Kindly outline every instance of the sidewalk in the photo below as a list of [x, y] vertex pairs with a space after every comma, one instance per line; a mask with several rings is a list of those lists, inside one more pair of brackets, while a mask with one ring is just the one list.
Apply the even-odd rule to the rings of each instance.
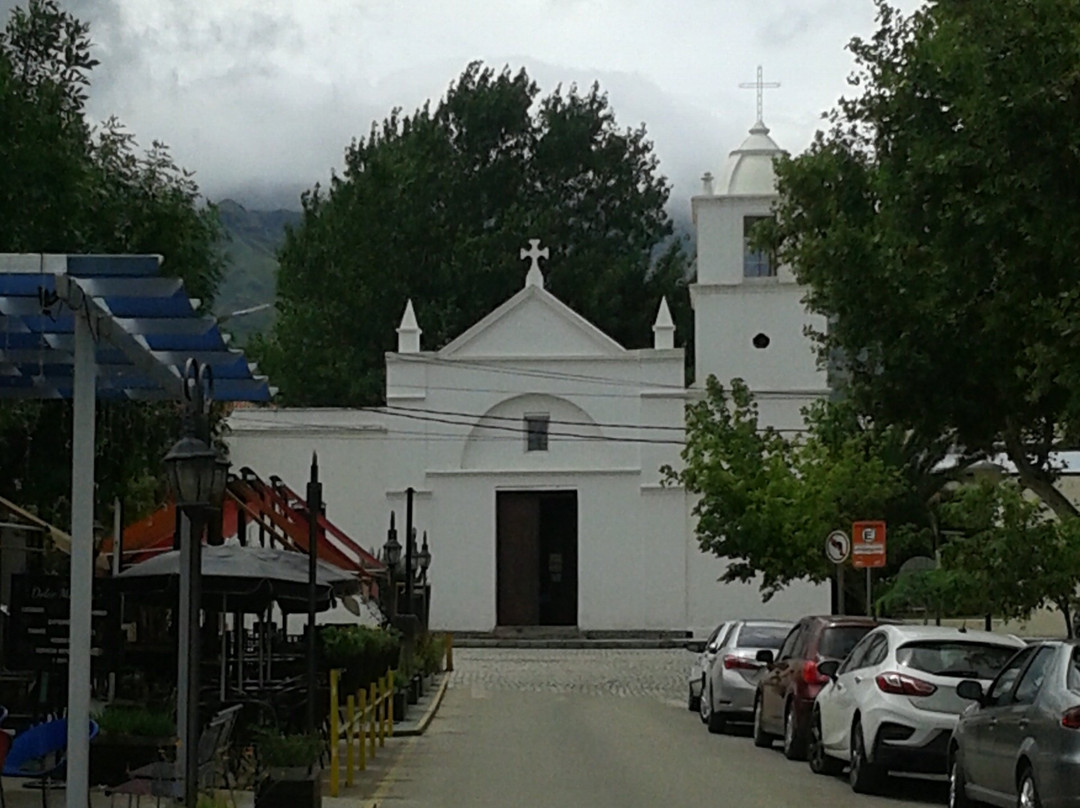
[[[354, 782], [352, 786], [346, 785], [346, 743], [342, 741], [339, 751], [339, 793], [336, 798], [330, 796], [330, 771], [325, 768], [322, 773], [322, 800], [325, 808], [367, 808], [374, 805], [383, 783], [392, 780], [399, 760], [406, 749], [424, 733], [437, 713], [449, 681], [449, 674], [443, 673], [437, 676], [431, 689], [414, 705], [409, 705], [405, 720], [395, 723], [393, 737], [386, 737], [384, 746], [378, 747], [374, 757], [368, 755], [366, 769], [363, 773], [354, 767]], [[4, 778], [2, 782], [7, 808], [40, 808], [42, 801], [41, 790], [23, 787], [24, 780]], [[91, 789], [90, 808], [108, 808], [115, 802], [115, 808], [127, 808], [128, 800], [127, 795], [118, 795], [114, 798], [107, 797], [100, 789]], [[48, 791], [48, 808], [65, 808], [66, 789], [61, 785]], [[235, 795], [237, 808], [253, 808], [254, 798], [252, 791], [236, 791]], [[157, 799], [148, 797], [141, 801], [144, 808], [156, 808]], [[227, 799], [228, 792], [220, 792], [220, 796]], [[162, 799], [162, 806], [173, 803]]]

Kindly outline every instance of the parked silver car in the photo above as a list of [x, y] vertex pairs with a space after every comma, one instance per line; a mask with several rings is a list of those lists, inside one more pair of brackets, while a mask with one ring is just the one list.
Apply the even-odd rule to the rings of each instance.
[[777, 650], [792, 628], [793, 623], [773, 620], [741, 620], [732, 622], [727, 630], [718, 637], [718, 646], [705, 673], [705, 680], [700, 703], [701, 718], [707, 725], [710, 732], [719, 733], [724, 731], [727, 721], [742, 718], [748, 719], [752, 716], [757, 686], [766, 666], [755, 658], [760, 650]]
[[976, 702], [961, 715], [949, 746], [949, 805], [955, 808], [971, 805], [973, 800], [1004, 806], [1027, 808], [1077, 808], [1080, 804], [1080, 641], [1050, 641], [1033, 644], [1017, 653], [985, 691], [978, 682], [965, 679], [957, 687], [958, 695]]
[[[700, 710], [701, 695], [705, 680], [705, 674], [717, 652], [720, 642], [726, 634], [728, 628], [732, 625], [732, 621], [725, 621], [714, 628], [700, 648], [695, 659], [690, 668], [688, 679], [688, 709], [695, 712]], [[688, 643], [687, 647], [691, 649], [701, 640], [694, 643]]]

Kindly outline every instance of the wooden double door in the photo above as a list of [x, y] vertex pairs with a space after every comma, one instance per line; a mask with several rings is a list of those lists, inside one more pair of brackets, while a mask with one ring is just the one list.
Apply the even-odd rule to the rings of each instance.
[[499, 626], [577, 626], [578, 578], [578, 507], [576, 491], [514, 491], [496, 493], [496, 510], [497, 622]]

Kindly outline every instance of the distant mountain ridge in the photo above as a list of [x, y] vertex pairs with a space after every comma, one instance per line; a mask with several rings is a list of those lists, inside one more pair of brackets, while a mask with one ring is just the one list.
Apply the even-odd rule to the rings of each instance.
[[[223, 246], [228, 260], [228, 265], [217, 295], [214, 312], [219, 316], [268, 303], [273, 305], [276, 295], [277, 251], [284, 242], [286, 227], [298, 224], [302, 216], [301, 212], [283, 209], [267, 210], [249, 210], [231, 198], [217, 203], [219, 217], [226, 234], [226, 240]], [[241, 343], [252, 334], [269, 331], [273, 323], [275, 311], [271, 308], [251, 314], [230, 319], [222, 326]]]

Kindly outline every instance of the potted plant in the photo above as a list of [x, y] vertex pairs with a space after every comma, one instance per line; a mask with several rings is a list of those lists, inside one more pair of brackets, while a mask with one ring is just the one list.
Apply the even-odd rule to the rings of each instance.
[[408, 682], [399, 672], [395, 672], [395, 681], [393, 697], [393, 714], [395, 722], [399, 721], [404, 719], [407, 713], [408, 697]]
[[100, 730], [90, 746], [89, 776], [91, 785], [115, 786], [129, 779], [129, 772], [141, 766], [171, 757], [176, 745], [176, 730], [173, 716], [167, 712], [146, 707], [111, 704], [93, 716]]
[[255, 808], [318, 808], [321, 804], [321, 780], [317, 765], [325, 748], [320, 736], [304, 734], [285, 734], [272, 730], [263, 730], [256, 735], [256, 748], [260, 769], [263, 774], [255, 794]]

